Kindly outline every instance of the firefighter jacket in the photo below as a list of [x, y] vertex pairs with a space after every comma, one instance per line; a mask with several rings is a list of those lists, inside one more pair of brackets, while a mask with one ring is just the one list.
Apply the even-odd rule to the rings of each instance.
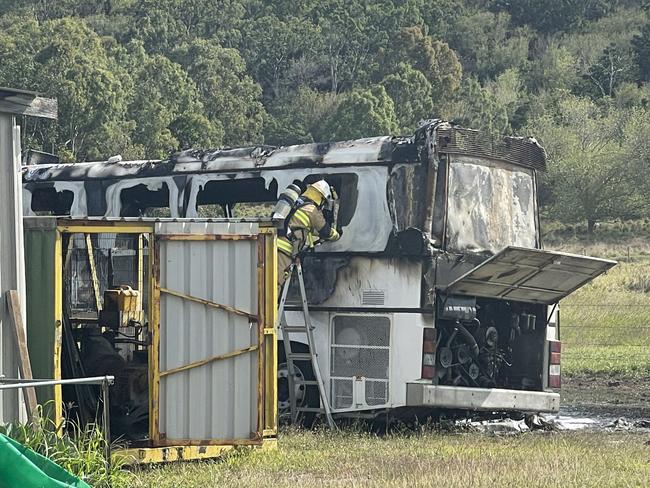
[[325, 218], [322, 212], [313, 202], [306, 200], [304, 204], [300, 205], [289, 217], [287, 237], [278, 237], [278, 250], [286, 255], [293, 257], [297, 256], [302, 250], [313, 248], [318, 240], [335, 241], [340, 238], [339, 234]]

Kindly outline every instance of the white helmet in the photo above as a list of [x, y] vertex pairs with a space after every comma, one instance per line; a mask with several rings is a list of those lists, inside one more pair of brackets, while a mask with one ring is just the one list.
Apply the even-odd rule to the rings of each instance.
[[325, 207], [330, 208], [332, 207], [333, 199], [334, 199], [332, 190], [329, 184], [324, 180], [320, 180], [308, 185], [312, 188], [318, 192], [323, 198], [323, 203]]
[[317, 190], [326, 200], [331, 200], [332, 196], [331, 189], [330, 185], [324, 180], [320, 180], [311, 184], [311, 186]]

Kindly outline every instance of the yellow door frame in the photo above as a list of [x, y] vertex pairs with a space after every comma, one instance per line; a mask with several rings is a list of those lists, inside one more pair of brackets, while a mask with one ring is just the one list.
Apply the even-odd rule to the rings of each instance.
[[[142, 234], [149, 234], [150, 242], [152, 242], [154, 227], [153, 223], [149, 224], [122, 222], [110, 222], [86, 220], [77, 221], [73, 220], [57, 225], [55, 241], [55, 323], [56, 330], [53, 355], [54, 369], [54, 379], [61, 379], [62, 328], [63, 320], [63, 260], [62, 243], [64, 234], [97, 234], [106, 233], [129, 234], [139, 234], [138, 242], [142, 243]], [[64, 419], [62, 389], [61, 385], [54, 385], [54, 417], [57, 428], [61, 429]], [[138, 249], [139, 262], [140, 261], [142, 249]], [[149, 316], [151, 316], [152, 308], [150, 299]], [[150, 250], [150, 258], [152, 253]]]
[[[172, 447], [160, 437], [159, 426], [160, 367], [159, 360], [160, 320], [160, 261], [158, 240], [155, 234], [155, 223], [81, 220], [68, 220], [57, 226], [55, 244], [55, 312], [56, 328], [54, 350], [54, 370], [56, 379], [61, 379], [61, 361], [63, 306], [63, 260], [62, 243], [64, 234], [98, 234], [102, 233], [139, 234], [138, 244], [143, 243], [143, 235], [147, 233], [149, 240], [149, 297], [148, 312], [152, 342], [149, 351], [149, 433], [153, 447], [142, 449], [129, 449], [116, 452], [116, 456], [131, 455], [135, 462], [157, 462], [181, 459], [197, 459], [219, 455], [235, 445], [260, 445], [275, 446], [278, 420], [277, 412], [277, 234], [273, 226], [260, 226], [258, 242], [258, 312], [259, 318], [258, 425], [259, 433], [252, 439], [216, 440], [199, 449], [196, 440], [186, 440], [184, 444]], [[56, 425], [61, 425], [63, 420], [63, 403], [61, 385], [54, 387]], [[190, 235], [189, 240], [215, 240], [214, 236], [204, 236]], [[140, 248], [138, 255], [139, 264], [143, 262]]]

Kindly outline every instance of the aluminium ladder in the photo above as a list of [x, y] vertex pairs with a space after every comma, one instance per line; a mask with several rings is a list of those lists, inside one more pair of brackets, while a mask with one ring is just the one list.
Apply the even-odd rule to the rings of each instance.
[[[283, 341], [288, 371], [288, 379], [291, 419], [292, 423], [296, 423], [300, 413], [314, 412], [324, 415], [329, 427], [334, 430], [335, 426], [332, 415], [315, 350], [313, 332], [314, 328], [311, 323], [305, 289], [300, 259], [296, 258], [289, 268], [289, 274], [283, 286], [278, 313], [279, 327], [283, 334]], [[285, 314], [285, 305], [289, 288], [294, 272], [297, 273], [301, 297], [304, 325], [296, 326], [287, 325]], [[309, 386], [318, 386], [321, 407], [297, 406], [296, 387], [304, 384], [305, 390]], [[314, 376], [314, 380], [298, 379], [294, 373], [296, 367], [294, 361], [311, 361]], [[297, 333], [306, 334], [309, 352], [293, 352], [291, 346], [290, 333]]]

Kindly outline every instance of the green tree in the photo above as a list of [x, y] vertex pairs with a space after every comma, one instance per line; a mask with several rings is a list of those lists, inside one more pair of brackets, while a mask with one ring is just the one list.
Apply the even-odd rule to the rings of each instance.
[[619, 109], [632, 109], [636, 107], [642, 108], [646, 108], [650, 107], [650, 83], [644, 83], [640, 85], [636, 83], [623, 83], [617, 89], [614, 101], [615, 106]]
[[380, 82], [394, 103], [398, 126], [401, 133], [411, 132], [416, 128], [419, 121], [433, 116], [433, 88], [422, 72], [413, 68], [408, 64], [400, 63], [395, 71]]
[[495, 106], [505, 111], [508, 123], [503, 132], [504, 135], [510, 132], [515, 128], [519, 128], [523, 123], [521, 111], [527, 99], [524, 89], [524, 85], [519, 71], [513, 68], [506, 70], [493, 80], [488, 81], [485, 85], [485, 89], [489, 92], [490, 97], [493, 101]]
[[[110, 57], [101, 39], [79, 19], [67, 18], [39, 23], [29, 20], [17, 23], [0, 38], [0, 52], [7, 53], [0, 68], [0, 84], [36, 90], [57, 98], [59, 103], [59, 123], [45, 126], [40, 122], [30, 122], [26, 130], [42, 148], [64, 152], [68, 158], [75, 160], [94, 159], [103, 156], [103, 149], [99, 143], [98, 133], [107, 134], [122, 130], [116, 122], [125, 119], [129, 96], [128, 89], [130, 75]], [[10, 54], [19, 49], [21, 55]]]
[[330, 119], [337, 108], [341, 97], [327, 92], [319, 92], [306, 87], [301, 87], [295, 92], [286, 95], [270, 106], [270, 115], [265, 127], [265, 142], [275, 145], [285, 145], [318, 142], [328, 137], [324, 130], [323, 122]]
[[534, 93], [538, 93], [543, 90], [571, 90], [578, 80], [578, 61], [571, 51], [565, 47], [557, 40], [546, 40], [541, 47], [538, 43], [536, 57], [525, 64], [526, 82], [529, 90]]
[[240, 41], [242, 17], [245, 13], [243, 2], [236, 0], [136, 0], [129, 9], [125, 9], [126, 13], [134, 19], [132, 30], [128, 33], [128, 38], [142, 40], [148, 52], [167, 54], [183, 43], [191, 41], [197, 38], [215, 38], [229, 47], [233, 47]]
[[619, 0], [492, 0], [491, 4], [494, 9], [507, 11], [512, 17], [514, 22], [518, 25], [528, 24], [542, 33], [551, 33], [568, 30], [581, 26], [585, 21], [597, 19], [607, 14], [617, 7]]
[[447, 106], [443, 115], [464, 126], [480, 129], [492, 135], [502, 135], [510, 132], [507, 106], [499, 103], [494, 93], [482, 86], [478, 79], [470, 77], [464, 80], [461, 88], [451, 102]]
[[510, 16], [506, 13], [494, 13], [478, 10], [459, 17], [455, 22], [448, 37], [450, 46], [459, 54], [464, 70], [471, 73], [482, 81], [495, 77], [505, 70], [511, 68], [519, 68], [525, 63], [528, 57], [529, 45], [531, 34], [529, 29], [525, 27], [513, 28], [510, 23]]
[[388, 49], [381, 55], [380, 73], [384, 76], [391, 74], [392, 70], [401, 63], [408, 63], [415, 69], [420, 71], [431, 85], [436, 99], [447, 97], [459, 87], [462, 76], [462, 67], [455, 52], [444, 42], [435, 40], [424, 34], [420, 27], [415, 26], [402, 29], [398, 33]]
[[353, 139], [374, 136], [394, 134], [398, 128], [393, 101], [386, 92], [383, 86], [373, 86], [372, 88], [363, 90], [354, 90], [346, 94], [336, 110], [325, 125], [325, 133], [328, 140], [338, 140]]
[[592, 100], [570, 96], [561, 102], [557, 116], [545, 115], [534, 121], [530, 129], [546, 148], [549, 157], [548, 186], [552, 192], [552, 200], [549, 211], [553, 217], [568, 222], [587, 221], [589, 234], [593, 232], [596, 223], [605, 219], [637, 217], [648, 206], [647, 199], [639, 191], [648, 167], [649, 156], [647, 137], [642, 135], [650, 126], [649, 113], [643, 110], [619, 111], [612, 107], [600, 108]]
[[133, 138], [134, 142], [143, 146], [148, 157], [166, 157], [169, 152], [188, 147], [216, 147], [221, 145], [223, 138], [223, 128], [218, 120], [208, 120], [203, 111], [203, 106], [196, 86], [181, 66], [160, 55], [144, 58], [142, 67], [137, 76], [135, 93], [129, 111], [136, 122]]
[[571, 89], [576, 95], [586, 95], [596, 98], [609, 97], [614, 96], [619, 85], [636, 80], [637, 74], [637, 65], [631, 43], [635, 33], [644, 25], [644, 13], [638, 9], [621, 9], [604, 18], [584, 26], [584, 28], [561, 37], [562, 44], [576, 60], [576, 72], [579, 78]]
[[613, 97], [618, 87], [624, 83], [633, 81], [637, 79], [636, 65], [634, 61], [633, 54], [627, 46], [621, 47], [611, 44], [604, 51], [598, 60], [589, 69], [584, 78], [587, 85], [582, 93], [591, 93], [597, 97]]
[[290, 68], [302, 59], [308, 59], [313, 63], [321, 42], [319, 29], [309, 21], [295, 17], [288, 17], [282, 20], [274, 15], [268, 15], [246, 23], [246, 32], [241, 43], [241, 50], [247, 61], [251, 73], [262, 85], [270, 98], [278, 98], [286, 92], [289, 84], [288, 75]]
[[314, 21], [321, 31], [321, 48], [318, 56], [323, 67], [329, 86], [324, 88], [328, 88], [333, 93], [354, 88], [359, 81], [363, 81], [367, 73], [365, 68], [372, 63], [372, 55], [373, 49], [377, 44], [377, 36], [381, 37], [383, 33], [377, 24], [368, 13], [368, 3], [355, 0], [351, 1], [339, 0], [325, 0], [317, 3], [312, 12]]
[[182, 66], [193, 81], [199, 94], [199, 99], [202, 103], [205, 116], [223, 132], [222, 142], [228, 146], [262, 143], [262, 129], [266, 112], [260, 100], [262, 92], [261, 88], [247, 73], [245, 64], [238, 51], [233, 48], [224, 48], [214, 40], [196, 40], [174, 51], [172, 57]]
[[11, 11], [34, 15], [40, 21], [57, 19], [72, 16], [84, 17], [101, 13], [108, 14], [112, 12], [114, 5], [118, 7], [131, 0], [58, 0], [54, 1], [38, 0], [2, 0], [0, 3], [0, 11]]
[[639, 79], [642, 81], [650, 81], [650, 22], [644, 25], [640, 33], [633, 38], [632, 44], [638, 67]]

